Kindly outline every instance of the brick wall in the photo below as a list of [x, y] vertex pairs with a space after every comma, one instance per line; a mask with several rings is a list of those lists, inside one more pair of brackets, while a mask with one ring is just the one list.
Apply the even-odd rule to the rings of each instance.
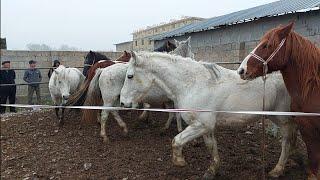
[[[72, 51], [21, 51], [5, 50], [1, 50], [1, 61], [11, 60], [11, 68], [28, 68], [29, 66], [28, 61], [32, 59], [37, 61], [37, 67], [51, 67], [54, 60], [59, 60], [63, 65], [71, 67], [83, 66], [84, 58], [88, 52]], [[22, 98], [27, 96], [27, 86], [17, 86], [17, 94], [18, 98]], [[113, 60], [121, 56], [122, 52], [100, 52]], [[16, 70], [16, 83], [25, 83], [23, 80], [24, 70]], [[41, 96], [49, 96], [48, 84], [41, 84]], [[40, 69], [41, 73], [43, 77], [42, 82], [48, 82], [49, 80], [47, 76], [49, 69]], [[82, 71], [82, 69], [79, 70]]]

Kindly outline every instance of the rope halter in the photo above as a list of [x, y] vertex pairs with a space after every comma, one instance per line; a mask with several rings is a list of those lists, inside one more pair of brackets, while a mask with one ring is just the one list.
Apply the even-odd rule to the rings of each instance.
[[286, 38], [285, 38], [283, 39], [282, 40], [278, 46], [268, 58], [269, 59], [265, 60], [258, 55], [257, 55], [252, 52], [250, 52], [251, 57], [252, 56], [263, 63], [263, 73], [264, 79], [268, 71], [268, 67], [267, 65], [272, 59], [279, 51], [284, 44], [286, 40]]

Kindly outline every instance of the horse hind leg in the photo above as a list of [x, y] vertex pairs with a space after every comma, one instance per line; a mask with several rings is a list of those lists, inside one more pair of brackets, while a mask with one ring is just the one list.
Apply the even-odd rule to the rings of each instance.
[[289, 157], [290, 153], [294, 147], [295, 146], [296, 136], [297, 131], [296, 126], [292, 123], [288, 123], [280, 126], [280, 130], [282, 135], [281, 145], [282, 149], [281, 150], [281, 154], [279, 158], [278, 162], [274, 168], [269, 172], [269, 176], [272, 177], [276, 178], [280, 176], [284, 173], [284, 169], [287, 161]]
[[118, 112], [119, 111], [113, 111], [111, 112], [118, 124], [123, 130], [123, 131], [125, 134], [125, 136], [128, 132], [127, 126], [125, 122], [123, 121]]
[[217, 142], [214, 136], [213, 132], [211, 132], [203, 136], [204, 140], [205, 143], [210, 153], [212, 158], [211, 163], [206, 173], [204, 174], [203, 179], [213, 179], [215, 176], [220, 166], [220, 158], [218, 153]]
[[105, 143], [108, 143], [109, 141], [109, 140], [106, 134], [106, 122], [108, 118], [109, 114], [109, 111], [105, 110], [102, 110], [101, 114], [100, 127], [100, 135], [103, 139], [104, 144]]

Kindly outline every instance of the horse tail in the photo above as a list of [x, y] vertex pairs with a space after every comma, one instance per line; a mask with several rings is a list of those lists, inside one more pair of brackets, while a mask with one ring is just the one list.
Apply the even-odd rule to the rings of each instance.
[[82, 84], [80, 86], [78, 91], [71, 95], [67, 103], [66, 102], [67, 107], [68, 105], [79, 106], [83, 105], [86, 98], [87, 93], [89, 85], [90, 85], [90, 81], [88, 80], [84, 80], [86, 81]]
[[[101, 92], [99, 86], [99, 79], [102, 72], [102, 69], [97, 69], [95, 75], [89, 84], [89, 85], [87, 89], [87, 98], [85, 98], [84, 105], [89, 106], [98, 106], [103, 104]], [[82, 117], [82, 121], [83, 120], [87, 122], [93, 122], [97, 120], [97, 115], [100, 110], [95, 110], [83, 109]]]
[[74, 69], [79, 75], [80, 81], [77, 87], [77, 91], [72, 94], [68, 100], [66, 104], [68, 106], [79, 106], [83, 105], [83, 104], [85, 100], [88, 88], [91, 80], [85, 80], [85, 78], [82, 74], [78, 69]]

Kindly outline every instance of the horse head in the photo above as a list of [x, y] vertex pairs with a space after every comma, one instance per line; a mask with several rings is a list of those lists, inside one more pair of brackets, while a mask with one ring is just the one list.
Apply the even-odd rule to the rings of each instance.
[[143, 61], [143, 57], [138, 55], [137, 53], [132, 51], [131, 53], [131, 57], [127, 71], [125, 81], [122, 89], [121, 92], [120, 98], [121, 106], [128, 107], [138, 107], [138, 103], [141, 102], [150, 89], [154, 81], [152, 77], [151, 73], [149, 73], [139, 66], [139, 61]]
[[95, 63], [101, 60], [109, 60], [111, 59], [102, 54], [97, 52], [94, 52], [90, 50], [85, 57], [85, 64], [93, 65]]
[[243, 80], [244, 79], [250, 80], [268, 73], [282, 69], [287, 63], [289, 59], [287, 55], [286, 50], [287, 52], [290, 45], [290, 34], [292, 30], [294, 23], [292, 22], [285, 26], [280, 26], [270, 30], [262, 37], [259, 43], [256, 48], [254, 48], [252, 52], [244, 59], [237, 71]]
[[124, 51], [122, 55], [116, 60], [118, 61], [129, 62], [130, 58], [131, 58], [131, 54], [126, 51]]
[[175, 42], [176, 49], [175, 49], [169, 53], [174, 54], [175, 54], [179, 55], [183, 57], [189, 57], [193, 59], [194, 59], [194, 55], [191, 50], [191, 45], [190, 40], [191, 42], [191, 36], [188, 36], [190, 37], [186, 40], [182, 41], [176, 41], [178, 40], [174, 39], [174, 44]]
[[55, 83], [60, 92], [63, 104], [65, 104], [69, 98], [70, 94], [70, 88], [71, 80], [67, 78], [68, 73], [66, 68], [62, 65], [59, 66], [59, 67], [54, 70], [54, 72], [56, 76]]

